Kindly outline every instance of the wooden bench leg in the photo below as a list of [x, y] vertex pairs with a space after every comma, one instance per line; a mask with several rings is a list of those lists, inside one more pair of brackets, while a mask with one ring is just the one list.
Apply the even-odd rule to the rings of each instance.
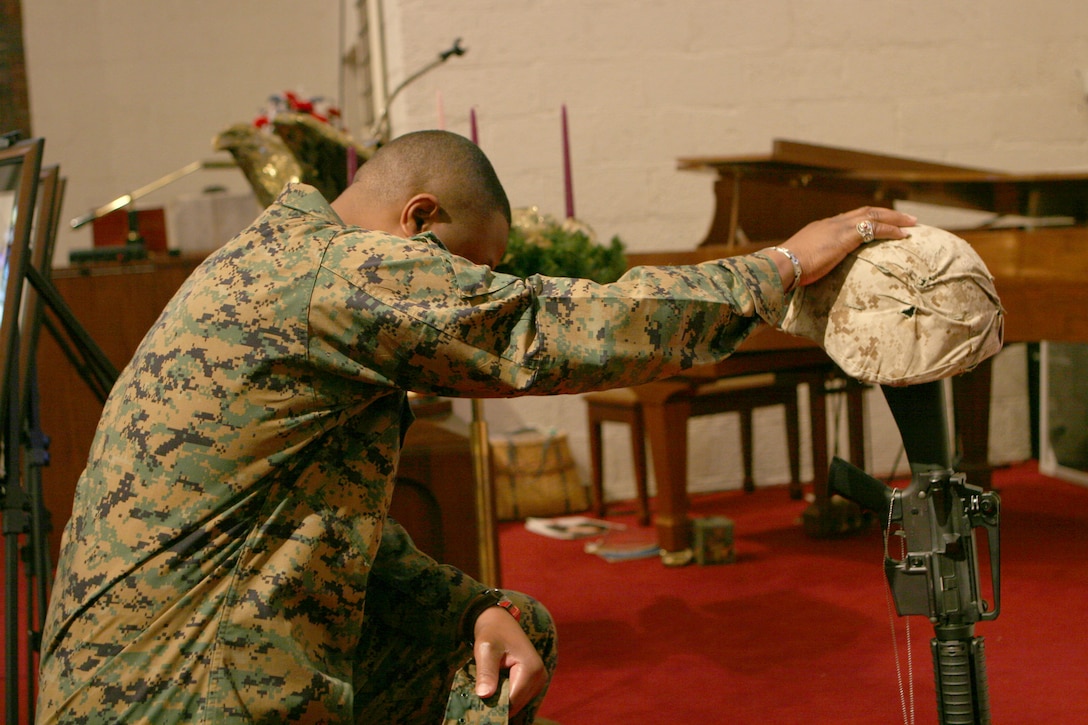
[[598, 517], [605, 517], [605, 508], [603, 492], [602, 420], [590, 415], [589, 428], [589, 439], [591, 466], [591, 489], [593, 510]]
[[605, 421], [626, 424], [629, 428], [638, 505], [638, 520], [641, 525], [646, 526], [650, 524], [650, 514], [648, 496], [648, 456], [646, 446], [646, 431], [640, 404], [619, 409], [590, 408], [588, 418], [591, 476], [592, 509], [598, 517], [603, 518], [606, 514], [603, 486], [603, 443], [602, 428]]
[[808, 379], [811, 435], [812, 439], [813, 487], [816, 507], [825, 507], [830, 497], [828, 490], [828, 470], [829, 466], [828, 447], [828, 433], [826, 399], [827, 395], [822, 376]]
[[863, 384], [852, 381], [847, 381], [846, 393], [847, 397], [849, 445], [850, 451], [851, 463], [860, 468], [865, 469], [864, 404], [863, 400], [865, 389]]
[[793, 395], [791, 400], [787, 400], [785, 407], [788, 454], [790, 473], [790, 480], [788, 489], [791, 499], [801, 499], [803, 495], [801, 479], [800, 462], [800, 439], [799, 406], [797, 399], [796, 388], [793, 388]]
[[[785, 408], [785, 423], [787, 438], [786, 442], [790, 474], [789, 494], [792, 499], [799, 499], [803, 496], [800, 469], [800, 439], [799, 406], [797, 399], [796, 387], [790, 387], [791, 395], [787, 395], [782, 402]], [[741, 440], [744, 471], [743, 480], [743, 490], [747, 492], [755, 491], [754, 474], [754, 439], [752, 423], [754, 406], [740, 408]], [[768, 401], [768, 405], [774, 404]]]
[[690, 399], [674, 398], [662, 401], [644, 401], [643, 411], [644, 419], [654, 455], [653, 462], [657, 486], [656, 509], [654, 521], [658, 534], [659, 545], [667, 552], [676, 552], [688, 549], [691, 543], [691, 522], [688, 515], [689, 503], [686, 489], [687, 473], [687, 423], [691, 416]]
[[738, 411], [740, 415], [743, 474], [743, 481], [742, 486], [744, 491], [750, 493], [755, 490], [754, 477], [753, 448], [752, 409], [747, 407]]
[[630, 426], [630, 430], [636, 487], [638, 499], [638, 520], [641, 526], [648, 526], [650, 522], [650, 514], [648, 496], [648, 473], [645, 426], [640, 405], [635, 411]]

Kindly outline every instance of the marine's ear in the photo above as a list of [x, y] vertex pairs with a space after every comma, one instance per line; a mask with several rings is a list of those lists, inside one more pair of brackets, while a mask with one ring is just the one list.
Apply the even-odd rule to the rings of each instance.
[[428, 230], [438, 220], [440, 207], [437, 197], [429, 193], [420, 193], [412, 197], [407, 201], [402, 209], [400, 219], [401, 228], [407, 236], [416, 235]]

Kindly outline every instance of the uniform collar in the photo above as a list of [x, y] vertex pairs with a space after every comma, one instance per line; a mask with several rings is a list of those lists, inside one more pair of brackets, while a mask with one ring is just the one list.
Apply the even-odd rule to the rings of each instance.
[[330, 204], [316, 188], [306, 184], [294, 182], [287, 185], [277, 198], [277, 204], [308, 214], [315, 214], [326, 217], [331, 221], [344, 224]]

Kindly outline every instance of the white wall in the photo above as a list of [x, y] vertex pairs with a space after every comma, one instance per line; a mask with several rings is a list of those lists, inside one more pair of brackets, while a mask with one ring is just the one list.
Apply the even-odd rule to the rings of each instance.
[[[406, 89], [391, 107], [394, 134], [437, 125], [437, 95], [441, 93], [447, 128], [467, 134], [469, 108], [477, 110], [481, 146], [491, 155], [514, 204], [563, 213], [560, 107], [569, 107], [576, 213], [605, 237], [618, 233], [632, 250], [687, 249], [701, 241], [709, 224], [713, 203], [710, 177], [674, 169], [677, 156], [764, 154], [778, 137], [1009, 171], [1088, 170], [1088, 110], [1084, 78], [1088, 71], [1088, 2], [1038, 0], [1029, 6], [1006, 0], [729, 0], [593, 0], [462, 0], [456, 3], [385, 0], [390, 88], [460, 38], [469, 53], [451, 60]], [[211, 153], [210, 137], [227, 126], [256, 116], [268, 94], [292, 87], [314, 95], [336, 95], [339, 2], [167, 0], [32, 0], [23, 7], [34, 131], [47, 138], [47, 160], [60, 162], [70, 181], [66, 219]], [[992, 456], [998, 463], [1029, 456], [1023, 349], [1013, 348], [997, 359]], [[585, 464], [584, 410], [577, 397], [487, 402], [488, 417], [497, 432], [528, 424], [557, 425], [570, 431], [574, 453]], [[735, 420], [724, 418], [692, 421], [692, 489], [718, 488], [739, 483], [739, 462], [720, 459], [721, 442], [736, 435]], [[763, 483], [787, 479], [776, 414], [762, 416], [757, 479]], [[894, 430], [877, 396], [871, 408], [870, 444], [875, 471], [891, 465], [897, 444]], [[630, 495], [625, 431], [609, 432], [610, 496]], [[212, 182], [245, 189], [240, 173], [206, 172], [147, 199], [157, 204]], [[89, 230], [64, 234], [57, 257], [91, 242]]]
[[[324, 1], [305, 4], [283, 0], [155, 0], [22, 0], [33, 132], [46, 138], [46, 163], [59, 163], [68, 182], [63, 221], [56, 254], [57, 264], [65, 264], [70, 250], [92, 246], [91, 225], [72, 232], [66, 222], [197, 160], [228, 157], [213, 150], [213, 136], [235, 123], [253, 121], [265, 107], [269, 95], [289, 89], [335, 98], [338, 88], [338, 3]], [[243, 193], [249, 188], [240, 172], [232, 170], [201, 171], [142, 199], [139, 205], [163, 206], [176, 196], [194, 193], [215, 183]]]
[[481, 144], [493, 159], [515, 203], [563, 212], [559, 112], [565, 102], [569, 111], [577, 214], [608, 236], [618, 232], [633, 249], [688, 248], [704, 237], [712, 202], [708, 177], [674, 170], [677, 156], [766, 153], [778, 137], [1006, 170], [1084, 169], [1088, 164], [1088, 104], [1079, 71], [1088, 71], [1088, 4], [1059, 0], [1041, 0], [1030, 5], [1010, 1], [766, 0], [594, 0], [466, 0], [440, 8], [425, 0], [388, 2], [392, 76], [401, 77], [460, 35], [469, 52], [418, 82], [393, 105], [395, 128], [399, 133], [435, 124], [435, 92], [441, 89], [450, 129], [467, 133], [468, 107], [477, 106]]

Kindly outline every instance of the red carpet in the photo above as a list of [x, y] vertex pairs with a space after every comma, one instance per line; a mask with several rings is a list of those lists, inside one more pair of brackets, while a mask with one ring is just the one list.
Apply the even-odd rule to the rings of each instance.
[[[749, 495], [731, 492], [701, 496], [693, 502], [693, 515], [725, 515], [734, 521], [738, 561], [727, 565], [666, 568], [656, 559], [609, 563], [583, 552], [583, 542], [553, 540], [527, 532], [520, 523], [501, 526], [503, 585], [535, 595], [549, 607], [559, 625], [560, 667], [541, 714], [563, 725], [721, 723], [820, 723], [882, 725], [904, 722], [900, 703], [878, 528], [842, 540], [814, 540], [804, 535], [797, 521], [804, 504], [790, 500], [784, 487], [768, 487]], [[978, 623], [975, 634], [985, 638], [992, 715], [994, 723], [1088, 723], [1088, 572], [1088, 488], [1043, 477], [1033, 463], [995, 472], [994, 485], [1002, 497], [1002, 611], [996, 621]], [[934, 631], [926, 618], [910, 617], [915, 713], [918, 725], [937, 722], [929, 641]], [[906, 618], [893, 618], [906, 678]], [[617, 515], [611, 519], [636, 527], [632, 515]]]
[[[790, 500], [784, 487], [767, 487], [749, 495], [733, 492], [700, 496], [693, 501], [693, 515], [725, 515], [734, 521], [738, 559], [736, 564], [666, 568], [656, 559], [608, 563], [583, 551], [583, 542], [553, 540], [527, 532], [521, 524], [503, 524], [500, 535], [504, 586], [528, 592], [545, 602], [559, 623], [561, 665], [541, 714], [564, 725], [792, 724], [885, 725], [902, 722], [878, 528], [848, 539], [826, 541], [808, 538], [796, 523], [804, 504]], [[986, 639], [992, 721], [1003, 725], [1088, 723], [1088, 572], [1088, 488], [1043, 477], [1033, 463], [995, 472], [995, 487], [1002, 495], [1002, 612], [996, 621], [979, 623], [975, 632]], [[924, 618], [910, 617], [917, 725], [937, 723], [929, 645], [932, 627]], [[894, 618], [901, 654], [905, 653], [905, 618]], [[632, 514], [611, 517], [637, 530]]]

